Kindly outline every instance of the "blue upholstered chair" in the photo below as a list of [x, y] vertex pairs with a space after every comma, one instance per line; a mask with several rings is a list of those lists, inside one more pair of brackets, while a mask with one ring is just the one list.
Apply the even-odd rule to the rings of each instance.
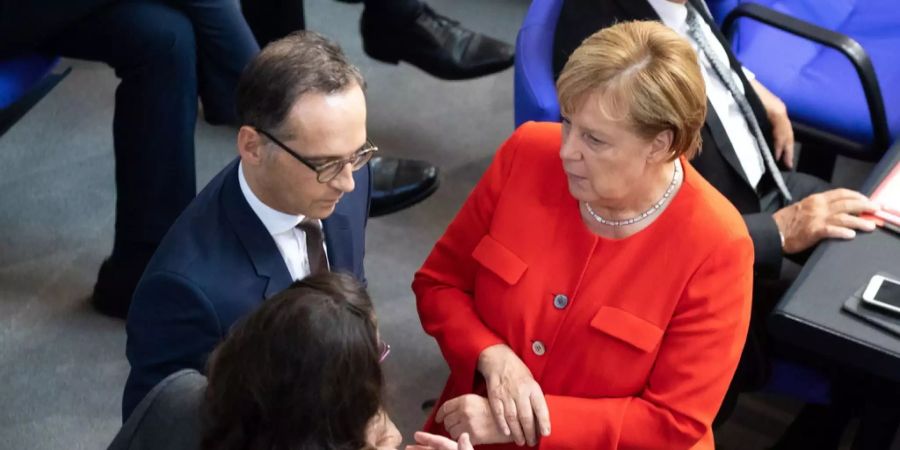
[[[816, 149], [814, 159], [829, 158], [821, 149], [859, 159], [875, 161], [880, 158], [892, 142], [900, 137], [900, 26], [900, 11], [895, 0], [706, 0], [726, 35], [731, 35], [733, 48], [739, 60], [756, 74], [758, 79], [786, 103], [800, 142]], [[818, 175], [831, 175], [814, 169]]]
[[51, 70], [57, 65], [59, 58], [35, 54], [25, 54], [7, 59], [0, 59], [0, 136], [67, 74], [69, 69], [60, 74], [52, 74]]
[[514, 102], [516, 127], [527, 121], [560, 121], [560, 115], [552, 67], [553, 39], [563, 0], [538, 0], [531, 3], [516, 40], [516, 53], [514, 73]]

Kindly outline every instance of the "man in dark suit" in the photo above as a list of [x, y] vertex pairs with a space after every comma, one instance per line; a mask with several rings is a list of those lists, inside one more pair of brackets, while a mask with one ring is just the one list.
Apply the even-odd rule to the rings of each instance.
[[239, 82], [237, 103], [240, 126], [237, 138], [239, 158], [224, 168], [191, 203], [168, 232], [137, 287], [127, 321], [127, 356], [132, 368], [125, 389], [122, 414], [126, 419], [144, 395], [169, 374], [187, 368], [203, 371], [208, 354], [226, 334], [230, 326], [271, 295], [289, 286], [294, 280], [326, 270], [347, 272], [364, 282], [363, 260], [371, 183], [368, 161], [377, 149], [366, 138], [365, 82], [358, 70], [348, 62], [338, 46], [316, 33], [301, 32], [270, 44], [249, 64]]
[[[858, 217], [858, 213], [876, 208], [863, 194], [845, 189], [832, 189], [827, 182], [805, 174], [782, 170], [774, 165], [779, 158], [788, 169], [793, 168], [793, 133], [785, 105], [736, 60], [725, 38], [720, 33], [702, 0], [566, 0], [562, 7], [554, 41], [554, 71], [558, 74], [575, 48], [590, 34], [621, 20], [659, 20], [686, 38], [697, 52], [706, 83], [708, 106], [706, 124], [702, 131], [702, 152], [691, 162], [706, 179], [729, 199], [742, 214], [754, 243], [755, 253], [754, 308], [750, 335], [734, 382], [717, 421], [727, 417], [739, 391], [760, 387], [769, 375], [765, 346], [765, 318], [792, 280], [781, 278], [784, 256], [802, 264], [817, 243], [826, 238], [852, 239], [857, 231], [872, 231], [875, 225]], [[815, 434], [823, 448], [839, 440], [843, 426], [831, 426], [850, 416], [836, 417], [837, 408], [817, 408], [812, 405], [799, 423], [818, 421], [828, 432]], [[805, 433], [787, 433], [779, 448], [799, 448], [793, 438]], [[808, 444], [813, 441], [804, 435], [799, 441]]]

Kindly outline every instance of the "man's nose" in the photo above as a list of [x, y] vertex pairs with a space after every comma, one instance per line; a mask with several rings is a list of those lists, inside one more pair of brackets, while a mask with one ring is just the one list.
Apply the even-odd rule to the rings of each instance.
[[334, 188], [344, 193], [348, 193], [353, 191], [355, 187], [355, 182], [353, 175], [352, 165], [347, 162], [342, 168], [339, 174], [329, 183]]

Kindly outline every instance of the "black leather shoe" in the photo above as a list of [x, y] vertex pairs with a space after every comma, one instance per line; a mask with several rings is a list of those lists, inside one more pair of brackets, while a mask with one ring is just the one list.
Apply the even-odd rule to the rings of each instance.
[[104, 261], [101, 265], [91, 299], [91, 303], [98, 312], [107, 316], [124, 319], [126, 318], [134, 291], [155, 249], [155, 246], [147, 246], [138, 250], [129, 251], [127, 256], [115, 253]]
[[414, 205], [424, 200], [436, 191], [439, 185], [438, 170], [435, 166], [423, 161], [379, 157], [375, 157], [370, 162], [372, 173], [373, 187], [369, 217], [377, 217], [396, 212]]
[[364, 50], [370, 57], [385, 62], [395, 64], [402, 60], [414, 65], [436, 77], [449, 80], [458, 80], [478, 77], [506, 69], [513, 64], [514, 48], [508, 44], [464, 28], [458, 22], [435, 13], [429, 6], [423, 5], [422, 11], [415, 19], [405, 26], [392, 23], [382, 18], [364, 11], [361, 20], [361, 29]]

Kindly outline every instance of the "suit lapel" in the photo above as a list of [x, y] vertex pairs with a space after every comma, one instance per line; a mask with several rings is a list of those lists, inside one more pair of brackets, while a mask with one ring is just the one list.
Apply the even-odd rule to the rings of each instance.
[[[718, 116], [711, 103], [707, 100], [707, 116], [706, 125], [715, 142], [718, 149], [724, 158], [747, 185], [751, 186], [723, 124]], [[718, 27], [714, 22], [712, 17], [708, 15], [706, 6], [695, 0], [689, 0], [693, 8], [698, 12], [700, 17], [705, 21], [721, 44], [725, 49], [729, 59], [729, 67], [738, 74], [744, 87], [745, 95], [748, 99], [752, 98], [758, 100], [752, 87], [744, 74], [742, 66], [735, 58], [729, 43], [721, 33]], [[758, 112], [754, 107], [754, 113]], [[755, 104], [750, 100], [751, 105]]]
[[268, 280], [265, 292], [266, 299], [287, 287], [292, 283], [292, 278], [274, 241], [260, 220], [249, 206], [240, 188], [238, 177], [238, 160], [232, 163], [222, 189], [221, 200], [221, 206], [253, 265], [258, 276]]
[[746, 184], [751, 185], [737, 156], [736, 152], [724, 127], [714, 110], [712, 104], [707, 100], [707, 111], [706, 125], [716, 145], [716, 147], [723, 157], [732, 167], [735, 171]]
[[353, 273], [353, 258], [352, 251], [353, 247], [352, 242], [353, 236], [350, 230], [348, 217], [344, 214], [337, 211], [323, 221], [323, 230], [326, 244], [329, 263], [331, 271], [340, 271]]

